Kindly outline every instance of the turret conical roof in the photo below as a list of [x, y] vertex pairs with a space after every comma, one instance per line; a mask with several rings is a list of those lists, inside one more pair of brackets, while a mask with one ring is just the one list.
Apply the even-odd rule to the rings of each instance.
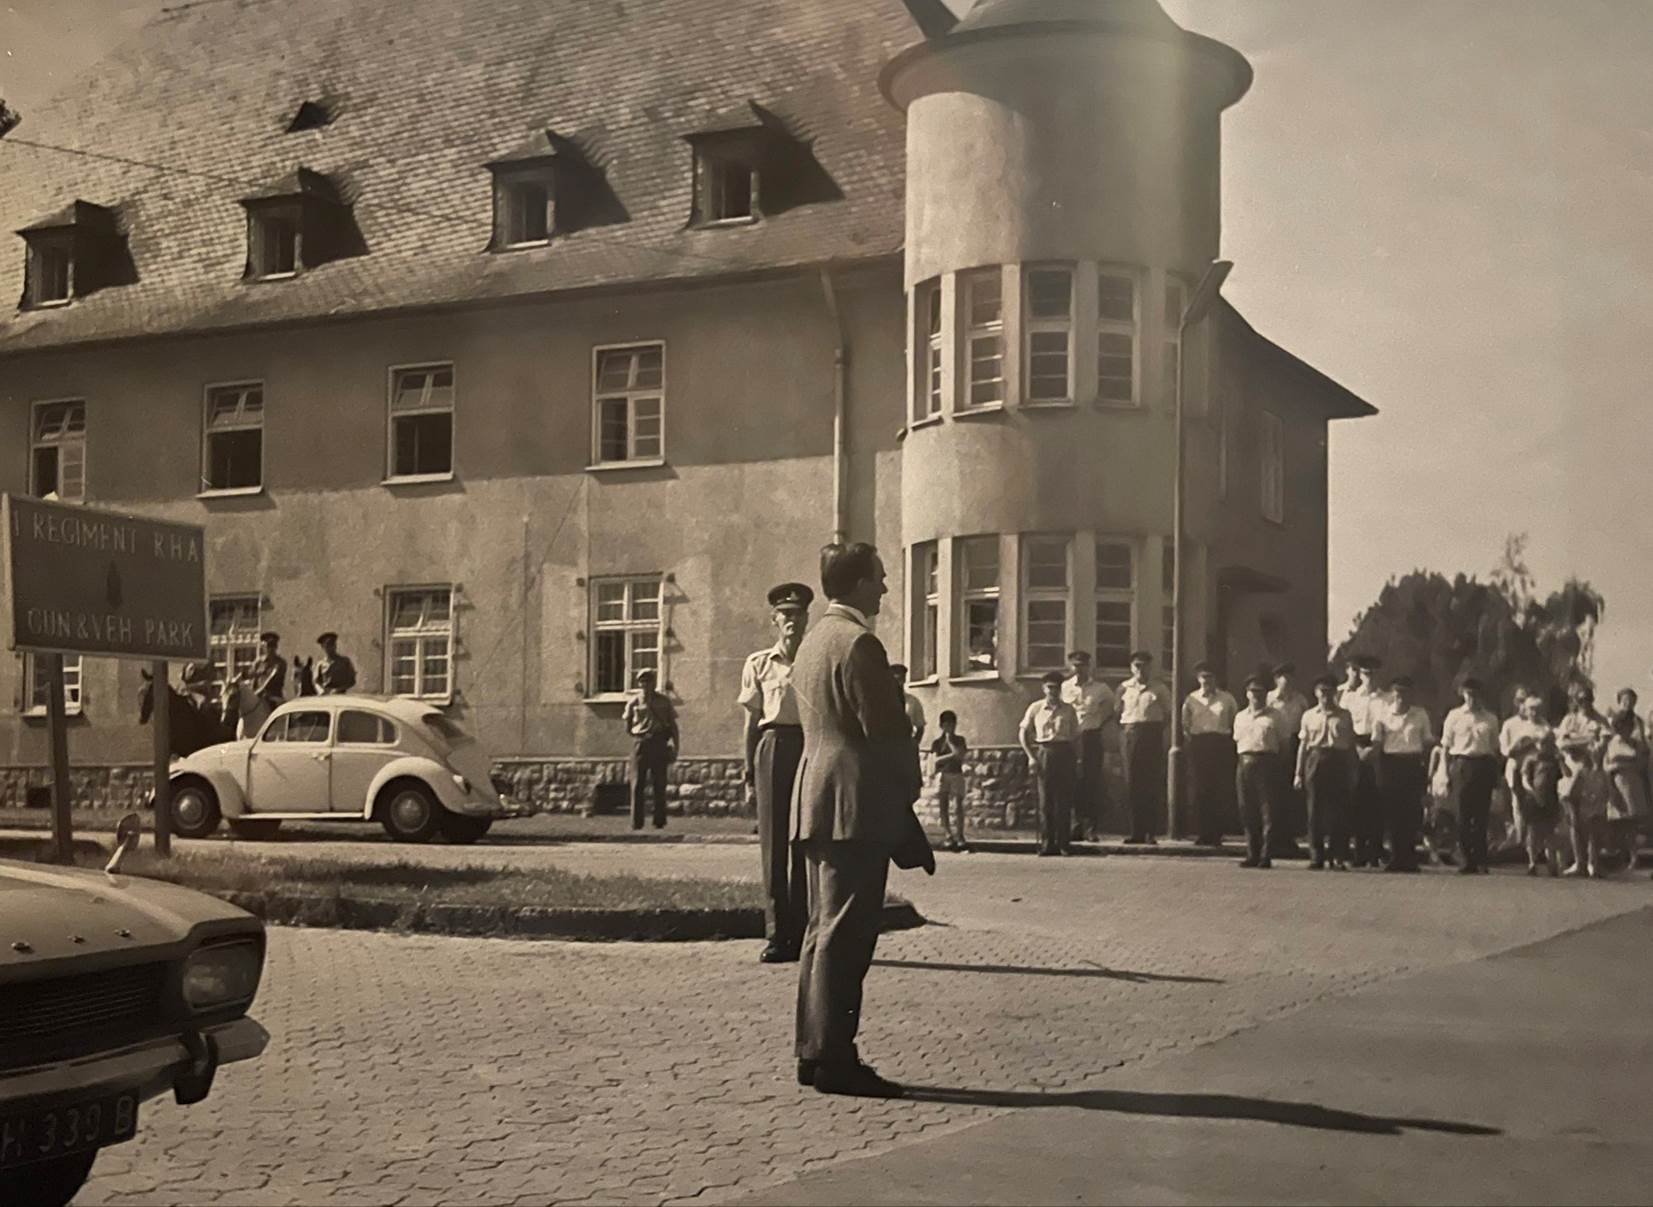
[[1102, 24], [1143, 33], [1176, 34], [1184, 32], [1155, 0], [979, 0], [955, 27], [957, 32], [1047, 23], [1080, 22]]

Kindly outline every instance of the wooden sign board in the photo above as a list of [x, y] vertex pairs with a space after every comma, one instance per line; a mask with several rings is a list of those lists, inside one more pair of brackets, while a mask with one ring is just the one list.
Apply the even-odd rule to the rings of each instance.
[[6, 495], [0, 497], [9, 584], [2, 606], [9, 606], [8, 645], [18, 651], [154, 660], [207, 659], [208, 647], [204, 530], [200, 526], [172, 523], [86, 507]]

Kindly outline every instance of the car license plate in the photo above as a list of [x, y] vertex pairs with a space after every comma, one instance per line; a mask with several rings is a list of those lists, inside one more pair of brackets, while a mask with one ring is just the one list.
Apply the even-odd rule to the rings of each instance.
[[7, 1169], [32, 1162], [73, 1154], [130, 1140], [136, 1134], [138, 1099], [135, 1092], [118, 1094], [13, 1113], [0, 1114], [0, 1169]]

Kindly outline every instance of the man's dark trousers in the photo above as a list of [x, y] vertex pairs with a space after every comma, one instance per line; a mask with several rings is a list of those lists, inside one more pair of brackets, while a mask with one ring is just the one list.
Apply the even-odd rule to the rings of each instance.
[[1279, 810], [1277, 795], [1280, 781], [1280, 755], [1267, 753], [1253, 753], [1239, 755], [1235, 781], [1240, 813], [1246, 836], [1248, 861], [1257, 862], [1269, 857], [1272, 847], [1274, 822]]
[[1189, 798], [1192, 805], [1194, 831], [1199, 842], [1213, 844], [1220, 843], [1223, 831], [1223, 820], [1229, 812], [1228, 794], [1236, 784], [1235, 749], [1233, 739], [1224, 733], [1204, 733], [1190, 736], [1188, 742]]
[[1070, 832], [1070, 808], [1076, 780], [1076, 757], [1073, 742], [1047, 742], [1035, 746], [1035, 767], [1039, 806], [1040, 850], [1053, 852], [1067, 848]]
[[1488, 823], [1492, 795], [1498, 780], [1499, 760], [1494, 757], [1451, 756], [1447, 761], [1450, 790], [1457, 809], [1460, 850], [1466, 867], [1483, 868], [1487, 865]]
[[1375, 758], [1368, 750], [1362, 750], [1358, 765], [1358, 777], [1355, 784], [1351, 804], [1351, 832], [1354, 848], [1353, 854], [1356, 864], [1378, 864], [1383, 856], [1384, 814], [1383, 799], [1376, 775]]
[[1282, 780], [1278, 798], [1281, 816], [1276, 819], [1275, 830], [1276, 847], [1273, 853], [1282, 857], [1295, 854], [1296, 839], [1307, 835], [1306, 808], [1305, 794], [1295, 788], [1293, 781], [1299, 750], [1299, 738], [1291, 737], [1282, 762]]
[[1427, 786], [1427, 763], [1423, 754], [1387, 754], [1380, 757], [1379, 780], [1383, 794], [1390, 853], [1389, 866], [1401, 871], [1418, 868], [1417, 847], [1422, 820], [1422, 799]]
[[1349, 804], [1355, 754], [1351, 751], [1326, 748], [1311, 748], [1304, 757], [1304, 778], [1307, 797], [1308, 831], [1314, 860], [1346, 862], [1349, 854]]
[[664, 733], [640, 738], [635, 741], [630, 764], [632, 799], [631, 820], [634, 830], [644, 826], [646, 785], [653, 785], [653, 824], [657, 829], [666, 825], [666, 783], [669, 761], [669, 739]]
[[890, 859], [890, 848], [876, 842], [811, 839], [797, 843], [804, 856], [810, 913], [801, 951], [797, 1014], [796, 1057], [830, 1065], [860, 1062], [855, 1042], [862, 1002], [863, 982], [872, 961], [878, 935]]
[[799, 951], [808, 919], [807, 882], [803, 853], [790, 842], [790, 819], [793, 788], [803, 749], [803, 732], [801, 726], [771, 725], [761, 731], [755, 753], [755, 788], [765, 899], [765, 932], [767, 941], [789, 951]]
[[1106, 809], [1106, 786], [1104, 772], [1104, 754], [1103, 731], [1099, 729], [1081, 730], [1078, 749], [1078, 768], [1072, 815], [1072, 834], [1075, 839], [1101, 834]]
[[1161, 800], [1165, 785], [1166, 768], [1163, 724], [1146, 722], [1124, 725], [1123, 739], [1127, 792], [1130, 806], [1132, 838], [1141, 839], [1156, 835], [1160, 824]]

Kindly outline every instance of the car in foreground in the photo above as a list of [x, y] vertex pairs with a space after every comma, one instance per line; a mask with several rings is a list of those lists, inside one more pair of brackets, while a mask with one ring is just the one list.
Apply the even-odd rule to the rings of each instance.
[[143, 1103], [169, 1091], [179, 1104], [192, 1105], [208, 1097], [218, 1067], [258, 1057], [269, 1040], [266, 1031], [248, 1015], [262, 976], [266, 940], [262, 922], [221, 900], [176, 885], [129, 876], [0, 860], [0, 1204], [55, 1206], [68, 1203], [86, 1180], [101, 1149], [135, 1137]]
[[509, 809], [491, 774], [491, 758], [475, 740], [434, 706], [415, 700], [357, 695], [301, 697], [278, 705], [253, 738], [211, 745], [172, 763], [170, 815], [173, 833], [190, 838], [206, 837], [224, 821], [239, 837], [269, 837], [283, 821], [378, 821], [395, 840], [423, 843], [439, 836], [455, 843], [475, 842]]

